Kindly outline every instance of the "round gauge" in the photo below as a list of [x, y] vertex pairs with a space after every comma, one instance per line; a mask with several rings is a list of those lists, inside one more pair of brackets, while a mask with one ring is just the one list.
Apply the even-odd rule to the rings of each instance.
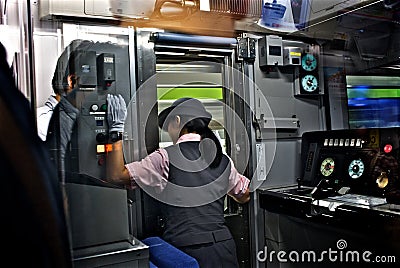
[[357, 159], [352, 161], [351, 162], [348, 168], [348, 173], [351, 178], [356, 179], [362, 176], [363, 173], [365, 168], [363, 161], [361, 159]]
[[315, 57], [311, 54], [306, 54], [302, 57], [301, 66], [305, 71], [312, 71], [316, 69], [317, 65], [317, 61]]
[[317, 78], [313, 75], [307, 75], [303, 77], [301, 81], [301, 85], [304, 90], [311, 93], [312, 92], [316, 91], [316, 90], [318, 87], [318, 82]]
[[334, 170], [334, 166], [335, 164], [333, 159], [329, 157], [323, 160], [320, 167], [320, 171], [322, 175], [326, 177], [331, 175], [332, 174]]

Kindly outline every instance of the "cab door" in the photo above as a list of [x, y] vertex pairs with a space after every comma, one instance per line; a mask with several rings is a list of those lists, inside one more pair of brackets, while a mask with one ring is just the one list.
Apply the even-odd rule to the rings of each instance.
[[[183, 97], [194, 97], [202, 101], [206, 108], [213, 116], [210, 126], [216, 135], [220, 137], [223, 149], [233, 160], [239, 172], [249, 177], [249, 134], [247, 130], [251, 125], [244, 123], [247, 106], [244, 94], [244, 66], [237, 56], [237, 39], [179, 34], [136, 29], [137, 86], [136, 103], [136, 110], [138, 117], [138, 136], [143, 138], [144, 143], [140, 144], [136, 161], [159, 147], [165, 147], [171, 144], [168, 135], [159, 130], [157, 123], [157, 114], [177, 99]], [[236, 242], [239, 261], [241, 267], [249, 267], [250, 259], [249, 218], [248, 205], [239, 205], [228, 196], [225, 201], [225, 217]], [[161, 235], [163, 222], [159, 208], [160, 203], [142, 190], [142, 206], [141, 210], [143, 223], [140, 236]]]

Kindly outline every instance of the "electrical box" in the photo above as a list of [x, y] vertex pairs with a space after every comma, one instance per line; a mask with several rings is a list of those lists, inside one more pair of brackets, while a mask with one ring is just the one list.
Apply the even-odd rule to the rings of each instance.
[[299, 47], [285, 47], [284, 50], [284, 65], [301, 65], [301, 61], [302, 49]]
[[108, 89], [111, 85], [111, 83], [115, 81], [115, 55], [112, 53], [101, 53], [97, 58], [97, 73], [98, 85], [100, 86], [104, 89]]
[[71, 70], [75, 70], [76, 76], [80, 78], [77, 80], [78, 86], [80, 90], [95, 90], [97, 84], [96, 51], [88, 51], [78, 50], [72, 52], [70, 57], [75, 59], [69, 62]]
[[282, 66], [283, 64], [283, 50], [282, 37], [271, 35], [270, 36], [266, 36], [260, 39], [259, 40], [259, 63], [260, 67], [267, 66]]

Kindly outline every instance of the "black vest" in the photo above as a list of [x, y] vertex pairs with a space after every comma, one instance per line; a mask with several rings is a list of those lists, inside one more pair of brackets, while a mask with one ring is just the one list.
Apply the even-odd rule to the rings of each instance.
[[[201, 156], [199, 146], [200, 142], [192, 141], [180, 143], [166, 148], [169, 160], [169, 182], [179, 186], [187, 187], [191, 190], [197, 186], [199, 190], [198, 194], [188, 193], [184, 188], [171, 194], [170, 200], [176, 198], [175, 204], [166, 204], [163, 209], [163, 213], [165, 222], [164, 239], [177, 247], [221, 241], [233, 238], [226, 226], [223, 213], [224, 209], [224, 199], [228, 191], [230, 170], [231, 167], [229, 158], [224, 154], [219, 165], [214, 168], [210, 168]], [[191, 194], [191, 200], [200, 200], [197, 204], [188, 206], [184, 204], [179, 205], [179, 202], [185, 194]], [[169, 183], [166, 188], [168, 193]]]

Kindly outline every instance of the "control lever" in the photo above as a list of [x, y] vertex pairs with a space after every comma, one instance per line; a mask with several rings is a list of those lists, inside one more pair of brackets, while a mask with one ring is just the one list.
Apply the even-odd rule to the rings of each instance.
[[340, 195], [344, 195], [346, 194], [350, 191], [350, 187], [342, 187], [336, 192]]
[[297, 178], [296, 180], [297, 182], [298, 190], [302, 189], [301, 188], [302, 182], [302, 178]]
[[323, 199], [328, 197], [334, 194], [334, 190], [333, 187], [332, 187], [329, 179], [322, 179], [318, 184], [312, 191], [311, 193], [311, 197], [314, 199]]

